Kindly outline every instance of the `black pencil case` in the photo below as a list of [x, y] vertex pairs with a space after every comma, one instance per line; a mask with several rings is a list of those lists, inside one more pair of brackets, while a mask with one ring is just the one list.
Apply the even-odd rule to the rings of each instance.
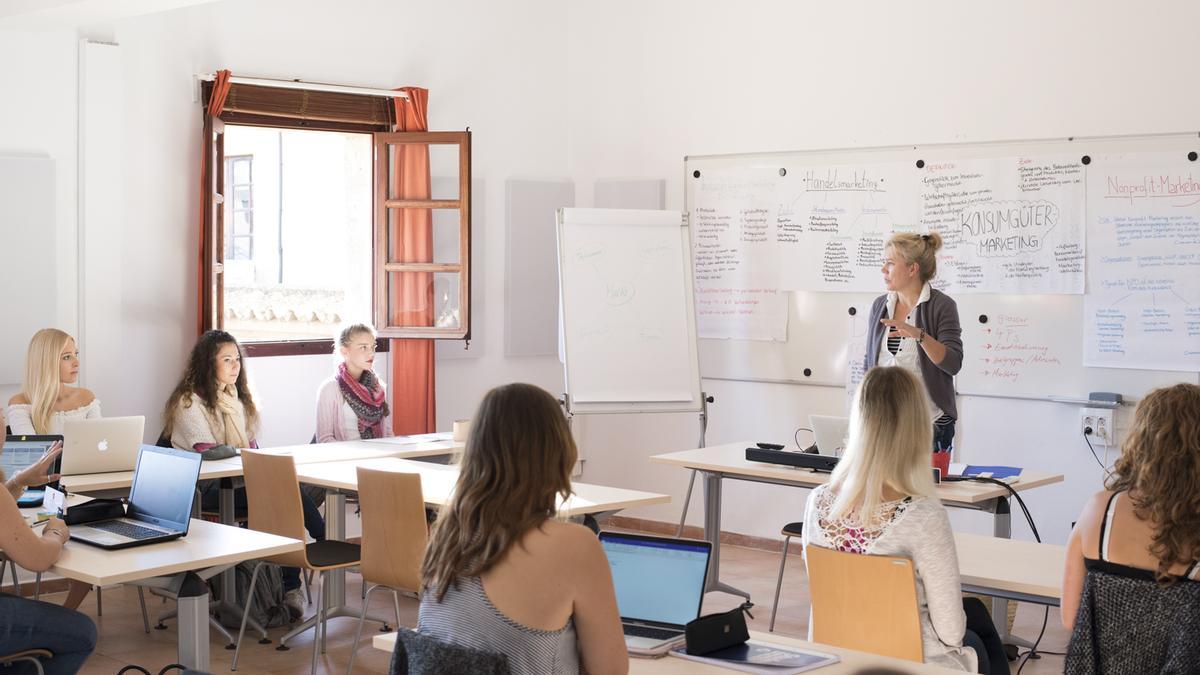
[[118, 499], [94, 499], [87, 502], [70, 506], [65, 511], [62, 518], [67, 525], [83, 524], [97, 521], [124, 517], [126, 513], [124, 503]]
[[701, 616], [685, 625], [686, 650], [689, 655], [702, 655], [733, 646], [745, 643], [749, 638], [748, 630], [743, 612], [745, 608], [741, 606], [725, 612]]

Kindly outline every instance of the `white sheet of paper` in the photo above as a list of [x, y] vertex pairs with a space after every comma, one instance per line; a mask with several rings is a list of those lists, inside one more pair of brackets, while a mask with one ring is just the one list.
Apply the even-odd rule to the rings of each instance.
[[47, 486], [44, 491], [43, 504], [43, 511], [54, 513], [61, 513], [65, 505], [65, 496], [63, 492]]

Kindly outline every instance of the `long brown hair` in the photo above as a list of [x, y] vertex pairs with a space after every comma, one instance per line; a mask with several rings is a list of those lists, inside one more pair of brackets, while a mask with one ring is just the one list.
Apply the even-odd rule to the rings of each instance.
[[451, 585], [461, 577], [478, 576], [488, 571], [529, 531], [544, 524], [557, 510], [556, 497], [567, 498], [572, 492], [570, 476], [579, 454], [560, 406], [550, 394], [535, 385], [514, 383], [492, 389], [486, 394], [472, 421], [451, 502], [443, 506], [433, 527], [421, 570], [422, 587], [435, 590], [440, 602]]
[[1158, 560], [1157, 576], [1161, 582], [1171, 579], [1168, 570], [1177, 563], [1189, 564], [1200, 559], [1200, 385], [1178, 384], [1152, 391], [1138, 404], [1133, 425], [1106, 486], [1110, 491], [1127, 491], [1137, 516], [1152, 525], [1154, 533], [1150, 551]]
[[243, 361], [235, 384], [239, 399], [244, 407], [248, 438], [252, 437], [258, 423], [258, 412], [249, 389], [243, 351], [234, 337], [225, 331], [208, 330], [199, 338], [190, 355], [187, 366], [180, 381], [168, 399], [164, 412], [164, 435], [170, 437], [177, 409], [191, 405], [190, 395], [195, 393], [210, 411], [216, 410], [218, 393], [216, 373], [216, 357], [222, 345], [233, 343]]

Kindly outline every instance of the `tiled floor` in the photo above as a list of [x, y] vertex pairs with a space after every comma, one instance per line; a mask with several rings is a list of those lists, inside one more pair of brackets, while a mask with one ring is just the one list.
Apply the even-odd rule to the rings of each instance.
[[[128, 663], [141, 664], [153, 673], [176, 660], [175, 621], [168, 622], [168, 629], [144, 634], [134, 587], [119, 587], [104, 591], [104, 616], [96, 618], [94, 596], [85, 601], [82, 610], [96, 620], [100, 637], [99, 647], [80, 672], [90, 675], [111, 675]], [[732, 546], [722, 547], [723, 580], [750, 592], [757, 603], [750, 628], [766, 631], [779, 558], [778, 554]], [[249, 636], [245, 642], [238, 672], [249, 675], [267, 673], [293, 674], [308, 673], [312, 650], [311, 631], [293, 639], [289, 652], [276, 651], [278, 639], [287, 629], [271, 629], [272, 644], [260, 645]], [[803, 637], [807, 631], [808, 600], [805, 573], [799, 556], [789, 556], [776, 628], [778, 633]], [[329, 623], [328, 652], [319, 657], [319, 673], [345, 673], [356, 621], [344, 618]], [[355, 667], [355, 673], [386, 673], [389, 655], [370, 648], [370, 638], [378, 629], [378, 624], [366, 624]], [[1035, 638], [1042, 622], [1043, 608], [1023, 604], [1017, 614], [1015, 633]], [[1057, 609], [1051, 609], [1042, 648], [1062, 653], [1068, 636], [1060, 626]], [[226, 650], [214, 631], [211, 655], [213, 673], [227, 672], [234, 652]], [[1039, 660], [1031, 661], [1022, 672], [1030, 674], [1062, 672], [1062, 656], [1047, 655]], [[704, 612], [732, 608], [741, 599], [715, 592], [707, 597]], [[390, 595], [378, 591], [372, 596], [371, 611], [384, 617], [393, 615]], [[401, 598], [401, 621], [407, 626], [415, 626], [417, 607], [415, 599]], [[353, 607], [359, 607], [360, 577], [350, 574], [346, 583]], [[153, 625], [155, 613], [171, 606], [161, 604], [158, 598], [147, 597]], [[61, 602], [61, 594], [46, 599]]]

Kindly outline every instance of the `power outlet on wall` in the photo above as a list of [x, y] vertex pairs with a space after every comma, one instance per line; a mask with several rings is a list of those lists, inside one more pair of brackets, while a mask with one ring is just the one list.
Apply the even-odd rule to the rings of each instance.
[[1086, 429], [1091, 428], [1091, 436], [1096, 442], [1106, 445], [1112, 444], [1115, 434], [1113, 410], [1100, 408], [1083, 408], [1080, 412], [1080, 433], [1086, 433]]

